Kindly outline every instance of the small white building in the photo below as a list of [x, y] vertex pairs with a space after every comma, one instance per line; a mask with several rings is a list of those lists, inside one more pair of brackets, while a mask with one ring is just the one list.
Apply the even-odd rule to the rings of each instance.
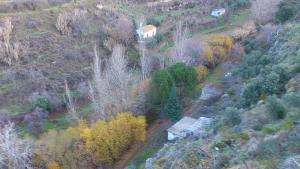
[[147, 25], [145, 26], [144, 26], [137, 30], [138, 35], [142, 38], [147, 39], [145, 38], [150, 38], [156, 35], [157, 31], [157, 30], [156, 26], [152, 25]]
[[218, 17], [219, 17], [225, 14], [226, 13], [226, 9], [224, 8], [219, 8], [221, 9], [216, 9], [212, 10], [211, 15], [211, 16]]
[[102, 4], [97, 4], [96, 7], [100, 10], [102, 10], [104, 8]]
[[183, 117], [183, 118], [168, 129], [168, 140], [171, 141], [176, 139], [185, 138], [192, 135], [199, 135], [203, 134], [204, 130], [205, 132], [208, 125], [209, 126], [211, 124], [212, 120], [211, 118], [201, 117], [199, 119], [195, 119], [190, 117]]

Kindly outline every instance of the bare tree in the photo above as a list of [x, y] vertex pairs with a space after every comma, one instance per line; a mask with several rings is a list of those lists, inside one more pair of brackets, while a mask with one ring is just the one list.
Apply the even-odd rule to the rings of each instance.
[[134, 38], [134, 32], [133, 27], [134, 29], [133, 22], [126, 17], [125, 16], [121, 16], [117, 21], [117, 23], [115, 27], [112, 31], [111, 33], [111, 37], [119, 43], [125, 44], [126, 46], [130, 44]]
[[191, 58], [190, 57], [186, 55], [185, 48], [186, 50], [186, 45], [188, 37], [188, 29], [187, 27], [183, 28], [183, 23], [180, 21], [176, 27], [176, 30], [174, 35], [175, 47], [175, 55], [173, 59], [174, 63], [179, 63], [177, 62], [185, 63], [189, 64], [191, 62]]
[[130, 111], [134, 109], [138, 104], [141, 100], [133, 91], [133, 86], [137, 84], [140, 80], [140, 78], [129, 70], [128, 71], [127, 65], [127, 61], [124, 55], [124, 48], [120, 45], [116, 45], [113, 49], [112, 55], [110, 59], [105, 63], [106, 64], [105, 68], [102, 68], [102, 64], [104, 64], [100, 59], [97, 51], [95, 47], [94, 70], [94, 80], [95, 84], [93, 86], [90, 82], [90, 97], [93, 102], [94, 108], [98, 114], [98, 118], [105, 119], [109, 118], [119, 112], [124, 111]]
[[257, 24], [263, 24], [269, 21], [274, 17], [278, 7], [278, 3], [279, 4], [281, 0], [252, 0], [252, 4], [251, 8], [252, 14]]
[[[149, 65], [151, 61], [150, 62], [150, 58], [146, 56], [147, 49], [146, 47], [146, 43], [143, 38], [143, 37], [139, 35], [138, 38], [139, 49], [140, 59], [140, 63], [142, 74], [142, 79], [146, 79], [148, 76], [150, 72], [150, 65]], [[141, 30], [143, 26], [145, 21], [144, 16], [142, 16], [139, 21], [138, 26], [139, 24], [139, 28], [137, 29]]]
[[87, 10], [81, 9], [77, 9], [77, 8], [71, 11], [64, 11], [58, 15], [56, 23], [56, 27], [61, 34], [65, 35], [69, 35], [73, 33], [73, 34], [82, 35], [88, 34], [90, 29], [89, 24], [89, 19], [87, 15], [88, 14]]
[[31, 142], [27, 140], [23, 140], [17, 137], [17, 135], [15, 131], [14, 126], [12, 123], [10, 123], [6, 125], [1, 129], [0, 130], [0, 168], [19, 169], [23, 168], [30, 169], [32, 168], [31, 164], [31, 160], [33, 153]]
[[79, 119], [76, 109], [73, 99], [71, 95], [71, 92], [68, 85], [67, 81], [65, 79], [65, 100], [67, 104], [68, 112], [70, 116], [71, 120], [73, 120], [78, 121]]
[[18, 60], [20, 56], [21, 46], [19, 42], [12, 43], [11, 40], [11, 35], [13, 28], [13, 26], [10, 18], [6, 17], [8, 18], [4, 18], [3, 25], [0, 29], [0, 38], [1, 36], [0, 45], [0, 61], [9, 65], [12, 65], [13, 62]]

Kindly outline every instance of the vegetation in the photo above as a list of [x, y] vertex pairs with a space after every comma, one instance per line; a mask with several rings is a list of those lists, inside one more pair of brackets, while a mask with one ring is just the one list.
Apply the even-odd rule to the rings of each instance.
[[230, 107], [226, 108], [226, 109], [223, 116], [224, 117], [223, 120], [223, 124], [226, 125], [232, 126], [237, 125], [241, 123], [241, 120], [240, 113], [238, 109], [231, 107]]
[[173, 121], [175, 122], [179, 120], [180, 120], [180, 119], [182, 115], [182, 109], [179, 101], [177, 97], [176, 90], [176, 88], [173, 84], [173, 86], [170, 93], [168, 101], [164, 109], [164, 113]]
[[166, 69], [155, 72], [154, 73], [151, 82], [151, 92], [150, 92], [153, 98], [153, 102], [158, 104], [160, 105], [165, 104], [169, 96], [169, 94], [174, 83], [174, 81], [171, 75], [167, 69]]
[[[56, 0], [0, 2], [0, 101], [0, 168], [29, 168], [65, 169], [126, 168], [146, 168], [164, 168], [287, 168], [294, 165], [293, 160], [297, 160], [300, 150], [299, 140], [300, 106], [300, 63], [299, 50], [300, 38], [299, 13], [300, 5], [297, 0], [227, 0], [151, 2], [144, 0], [125, 1], [119, 0], [97, 2], [93, 0], [84, 1]], [[176, 140], [175, 144], [167, 142], [167, 129], [184, 116], [198, 118], [201, 123], [197, 132], [189, 133], [186, 138]], [[138, 40], [136, 30], [140, 24], [151, 24], [158, 27], [158, 32], [155, 37], [145, 39], [145, 44]], [[210, 12], [215, 8], [226, 8], [226, 14], [221, 17], [210, 17]], [[214, 99], [203, 100], [199, 95], [203, 85], [202, 95], [212, 95]], [[243, 36], [235, 36], [241, 32]]]
[[285, 22], [289, 20], [298, 15], [299, 15], [300, 3], [299, 1], [295, 0], [285, 0], [280, 2], [278, 12], [277, 10], [276, 17], [277, 21], [281, 22]]
[[172, 77], [176, 86], [179, 96], [190, 95], [195, 91], [195, 88], [197, 84], [197, 74], [194, 68], [191, 66], [186, 65], [182, 63], [178, 63], [172, 66], [167, 69]]
[[48, 111], [50, 110], [51, 106], [50, 102], [47, 98], [43, 97], [38, 97], [32, 104], [32, 109], [34, 109], [38, 107]]
[[80, 121], [77, 126], [69, 128], [70, 129], [60, 131], [52, 130], [42, 135], [36, 143], [35, 147], [36, 147], [37, 157], [36, 165], [42, 166], [45, 165], [55, 167], [53, 166], [80, 168], [84, 166], [88, 168], [92, 168], [95, 166], [104, 164], [111, 165], [116, 162], [130, 145], [138, 141], [145, 141], [145, 133], [146, 125], [144, 117], [135, 117], [130, 113], [119, 113], [115, 118], [109, 121], [102, 121], [100, 120], [93, 124], [89, 127], [85, 121]]
[[277, 119], [283, 119], [286, 115], [286, 110], [283, 104], [274, 96], [271, 96], [267, 98], [267, 102], [266, 104], [267, 110], [271, 116], [272, 118]]

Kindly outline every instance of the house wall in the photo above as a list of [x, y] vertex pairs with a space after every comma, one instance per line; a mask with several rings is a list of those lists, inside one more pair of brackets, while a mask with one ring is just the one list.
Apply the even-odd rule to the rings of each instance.
[[152, 37], [156, 35], [156, 30], [152, 30], [154, 31], [150, 31], [144, 34], [143, 36], [144, 38], [148, 38]]

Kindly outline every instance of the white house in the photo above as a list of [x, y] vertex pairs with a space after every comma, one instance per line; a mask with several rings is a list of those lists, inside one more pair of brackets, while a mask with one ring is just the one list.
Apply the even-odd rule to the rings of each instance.
[[211, 15], [217, 17], [219, 17], [225, 14], [226, 13], [226, 9], [224, 8], [219, 8], [221, 9], [216, 9], [212, 10]]
[[190, 117], [183, 117], [183, 118], [168, 129], [168, 140], [171, 141], [176, 139], [185, 138], [191, 135], [200, 135], [204, 133], [208, 125], [209, 126], [211, 124], [212, 120], [211, 118], [201, 117], [199, 119], [195, 119]]
[[156, 35], [157, 29], [154, 25], [147, 25], [145, 26], [144, 26], [137, 30], [138, 35], [142, 38], [147, 39], [145, 38], [150, 38]]

